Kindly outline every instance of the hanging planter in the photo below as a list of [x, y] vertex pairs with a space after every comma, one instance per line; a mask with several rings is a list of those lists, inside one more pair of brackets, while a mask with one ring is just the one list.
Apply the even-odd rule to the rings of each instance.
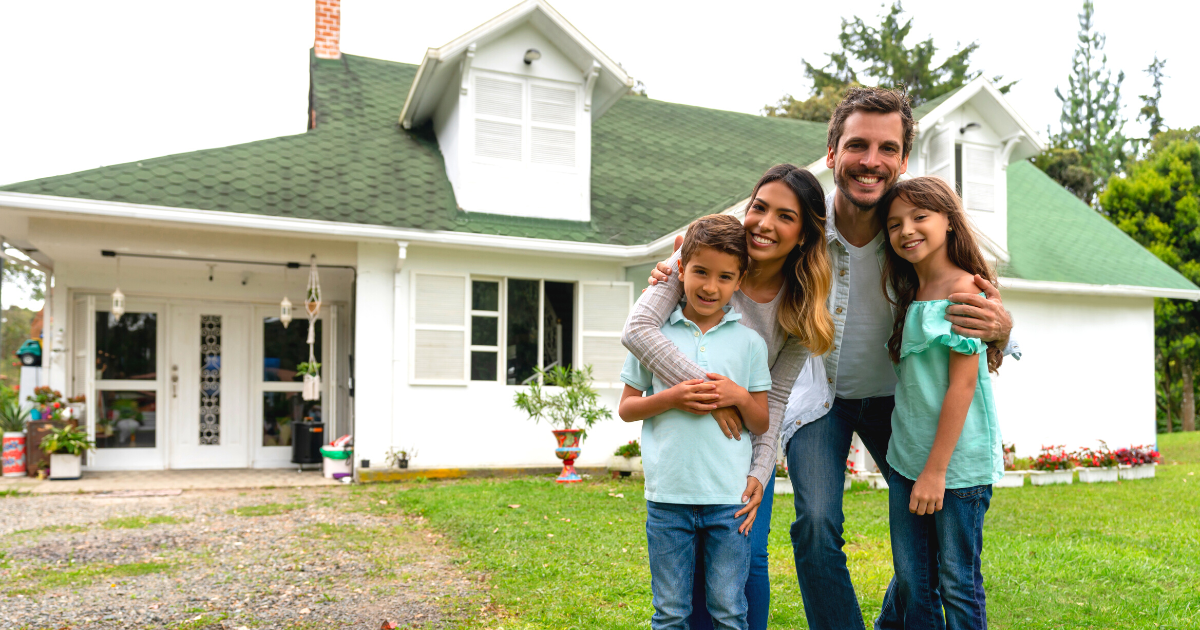
[[303, 376], [303, 387], [302, 396], [304, 400], [318, 400], [320, 393], [320, 375], [321, 364], [317, 362], [302, 362], [297, 367], [297, 374]]
[[306, 290], [305, 307], [309, 324], [307, 338], [307, 342], [309, 346], [309, 362], [301, 364], [304, 384], [302, 395], [303, 400], [310, 401], [320, 400], [320, 364], [315, 361], [315, 323], [319, 315], [321, 304], [321, 291], [316, 260], [316, 255], [310, 257], [310, 273]]

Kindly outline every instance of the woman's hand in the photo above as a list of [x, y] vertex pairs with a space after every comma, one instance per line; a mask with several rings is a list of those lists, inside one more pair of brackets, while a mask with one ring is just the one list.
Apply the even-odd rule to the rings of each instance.
[[746, 488], [743, 493], [742, 500], [745, 505], [742, 509], [735, 513], [735, 519], [746, 514], [746, 519], [739, 527], [738, 531], [744, 535], [749, 535], [756, 517], [757, 510], [762, 501], [764, 489], [758, 479], [752, 476], [748, 476]]
[[699, 379], [691, 379], [668, 389], [665, 393], [669, 397], [671, 407], [680, 410], [699, 415], [707, 414], [718, 408], [720, 395], [715, 391], [718, 387], [713, 383]]
[[995, 342], [1002, 347], [1006, 345], [1012, 328], [1011, 316], [1003, 307], [1000, 292], [987, 280], [976, 274], [973, 279], [978, 288], [985, 293], [985, 297], [970, 293], [956, 293], [949, 296], [949, 300], [954, 303], [947, 307], [945, 319], [953, 324], [952, 331], [962, 336], [978, 338], [986, 342]]
[[[652, 271], [647, 283], [652, 286], [660, 282], [666, 281], [668, 277], [672, 272], [669, 261], [660, 261]], [[682, 245], [683, 239], [683, 235], [677, 235], [674, 242], [673, 251], [678, 251]]]
[[911, 513], [919, 515], [931, 515], [943, 508], [943, 504], [945, 488], [945, 476], [923, 471], [918, 477], [911, 492], [909, 509]]

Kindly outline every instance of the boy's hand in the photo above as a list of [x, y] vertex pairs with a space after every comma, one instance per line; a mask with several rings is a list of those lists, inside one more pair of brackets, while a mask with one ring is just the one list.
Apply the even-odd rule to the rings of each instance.
[[681, 383], [668, 389], [665, 393], [668, 397], [671, 407], [698, 415], [707, 414], [718, 407], [717, 402], [719, 397], [715, 392], [716, 387], [711, 383], [698, 379], [692, 379]]
[[749, 395], [746, 389], [740, 386], [735, 382], [727, 378], [720, 374], [712, 373], [706, 374], [710, 384], [714, 385], [714, 391], [718, 396], [717, 406], [724, 407], [731, 407], [744, 404]]
[[711, 411], [712, 416], [726, 437], [740, 441], [743, 423], [740, 411], [735, 407], [720, 407]]
[[927, 472], [922, 472], [918, 477], [911, 492], [909, 509], [911, 513], [919, 515], [931, 515], [942, 509], [945, 489], [945, 475]]
[[764, 489], [758, 479], [752, 476], [748, 476], [746, 489], [743, 493], [742, 500], [745, 505], [742, 509], [735, 513], [735, 518], [746, 515], [746, 519], [739, 527], [738, 531], [744, 535], [749, 535], [756, 517], [757, 510], [762, 501]]

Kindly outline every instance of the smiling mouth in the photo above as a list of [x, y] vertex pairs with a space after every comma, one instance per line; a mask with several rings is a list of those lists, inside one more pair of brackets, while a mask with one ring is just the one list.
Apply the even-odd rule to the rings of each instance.
[[696, 293], [695, 297], [699, 303], [705, 306], [709, 306], [717, 304], [717, 298], [707, 299], [700, 295]]
[[759, 246], [769, 246], [773, 245], [777, 242], [766, 237], [756, 234], [751, 234], [751, 242]]
[[868, 175], [853, 175], [852, 178], [857, 182], [865, 186], [873, 186], [881, 182], [882, 178], [878, 176]]
[[916, 240], [910, 241], [902, 244], [902, 248], [907, 251], [914, 249], [925, 241], [922, 239]]

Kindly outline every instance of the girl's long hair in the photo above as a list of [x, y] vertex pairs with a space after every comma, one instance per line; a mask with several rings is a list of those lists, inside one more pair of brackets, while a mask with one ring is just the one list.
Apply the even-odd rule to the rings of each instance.
[[[893, 201], [900, 199], [918, 208], [946, 215], [951, 231], [947, 233], [946, 246], [950, 262], [970, 274], [977, 274], [996, 285], [995, 273], [983, 256], [970, 223], [962, 207], [960, 199], [952, 187], [939, 177], [924, 176], [898, 182], [880, 201], [875, 209], [877, 222], [888, 239], [887, 218]], [[913, 264], [899, 256], [890, 244], [886, 249], [882, 288], [896, 311], [893, 330], [887, 345], [892, 363], [899, 363], [904, 324], [908, 308], [915, 299], [919, 286], [919, 281]], [[1002, 350], [991, 341], [987, 345], [988, 371], [997, 372], [1003, 358]], [[887, 291], [889, 284], [894, 292], [894, 298]]]
[[787, 333], [795, 337], [815, 355], [825, 354], [832, 346], [835, 332], [833, 321], [826, 304], [832, 281], [832, 271], [825, 236], [825, 196], [819, 181], [808, 170], [789, 164], [781, 164], [770, 168], [755, 185], [747, 212], [762, 185], [777, 181], [783, 182], [794, 192], [800, 203], [800, 220], [801, 230], [799, 242], [787, 256], [783, 268], [785, 279], [784, 292], [777, 314], [778, 322]]

